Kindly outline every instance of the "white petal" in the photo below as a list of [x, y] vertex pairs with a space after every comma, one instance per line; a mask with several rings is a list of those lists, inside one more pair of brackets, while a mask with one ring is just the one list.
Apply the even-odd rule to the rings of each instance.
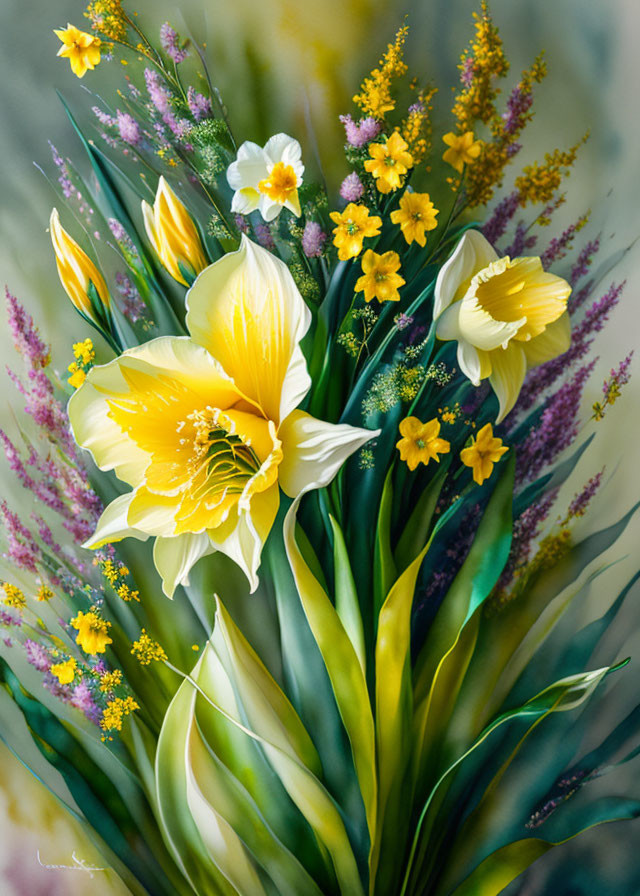
[[246, 511], [233, 510], [229, 517], [222, 525], [208, 531], [208, 536], [213, 547], [228, 556], [237, 563], [247, 576], [252, 594], [257, 589], [259, 582], [257, 574], [261, 559], [261, 551], [275, 520], [279, 505], [279, 491], [276, 483], [264, 492], [254, 494], [251, 498], [250, 509]]
[[459, 315], [462, 302], [458, 301], [450, 305], [441, 313], [436, 322], [436, 334], [437, 338], [443, 341], [460, 340]]
[[261, 194], [259, 200], [258, 206], [261, 215], [266, 222], [270, 222], [274, 220], [282, 210], [283, 206], [282, 204], [273, 200], [264, 194]]
[[236, 160], [227, 168], [227, 180], [232, 189], [237, 190], [247, 187], [251, 187], [257, 189], [259, 182], [268, 176], [268, 166], [264, 151], [260, 146], [250, 141], [246, 141], [239, 147]]
[[527, 342], [522, 344], [529, 367], [533, 367], [546, 362], [564, 353], [569, 349], [571, 342], [571, 325], [569, 313], [565, 312], [555, 321], [547, 326], [544, 332]]
[[264, 146], [264, 153], [272, 164], [282, 161], [286, 165], [290, 165], [294, 167], [300, 162], [301, 156], [301, 147], [299, 142], [295, 139], [283, 133], [279, 133], [271, 137]]
[[380, 434], [380, 430], [372, 431], [341, 424], [334, 424], [319, 420], [305, 412], [294, 410], [284, 421], [279, 430], [278, 435], [282, 442], [283, 458], [279, 468], [279, 481], [284, 493], [294, 498], [312, 489], [324, 487], [332, 480], [348, 457], [368, 441]]
[[189, 584], [189, 572], [199, 559], [215, 550], [210, 540], [206, 534], [184, 534], [173, 537], [160, 537], [156, 538], [153, 551], [154, 564], [162, 580], [163, 593], [168, 597], [172, 599], [176, 586]]
[[292, 407], [292, 401], [299, 402], [310, 386], [310, 379], [298, 347], [311, 322], [311, 315], [285, 263], [243, 236], [239, 250], [224, 256], [200, 274], [187, 295], [187, 325], [194, 339], [207, 348], [220, 363], [246, 397], [257, 404], [268, 418], [278, 423]]
[[238, 214], [247, 215], [258, 208], [261, 195], [258, 191], [252, 188], [246, 188], [236, 191], [232, 199], [231, 211]]
[[496, 423], [500, 423], [512, 409], [516, 402], [524, 380], [527, 365], [524, 350], [520, 345], [512, 341], [505, 349], [498, 349], [490, 354], [492, 370], [489, 379], [491, 385], [498, 398], [500, 407]]
[[442, 311], [454, 301], [462, 298], [472, 277], [499, 257], [491, 245], [478, 230], [468, 230], [463, 235], [450, 258], [441, 268], [437, 278], [434, 294], [434, 304], [433, 315], [434, 319], [438, 318]]
[[476, 387], [480, 385], [480, 380], [488, 375], [485, 353], [478, 350], [472, 345], [464, 340], [459, 340], [457, 348], [457, 357], [458, 363], [462, 372]]
[[97, 524], [94, 534], [84, 543], [83, 547], [95, 549], [100, 547], [107, 543], [115, 542], [127, 537], [132, 537], [143, 541], [147, 539], [147, 534], [129, 526], [127, 519], [130, 504], [134, 493], [127, 493], [116, 498], [105, 508]]

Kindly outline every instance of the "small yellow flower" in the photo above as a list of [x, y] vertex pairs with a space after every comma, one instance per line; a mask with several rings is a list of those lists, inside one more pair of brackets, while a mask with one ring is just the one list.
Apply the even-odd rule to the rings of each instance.
[[426, 243], [426, 231], [434, 230], [437, 226], [436, 217], [439, 213], [431, 201], [428, 193], [419, 193], [406, 191], [400, 200], [399, 207], [391, 213], [391, 221], [395, 224], [399, 224], [405, 239], [408, 244], [415, 242], [424, 247]]
[[400, 422], [399, 429], [402, 438], [396, 444], [402, 460], [406, 462], [411, 471], [415, 470], [419, 463], [428, 464], [431, 459], [439, 463], [439, 454], [450, 453], [450, 442], [439, 437], [440, 427], [439, 419], [435, 418], [423, 424], [417, 417], [409, 416]]
[[55, 676], [61, 684], [68, 684], [72, 682], [76, 673], [76, 662], [73, 658], [69, 658], [68, 660], [52, 665], [50, 669], [51, 674]]
[[143, 220], [148, 237], [163, 266], [176, 281], [189, 287], [197, 275], [208, 266], [208, 260], [195, 224], [186, 208], [178, 198], [164, 178], [160, 176], [153, 208], [146, 201], [142, 202]]
[[398, 253], [390, 251], [383, 254], [379, 254], [369, 249], [365, 253], [362, 259], [362, 268], [363, 274], [357, 281], [355, 285], [355, 292], [364, 291], [365, 301], [369, 302], [374, 298], [381, 302], [386, 301], [397, 301], [401, 298], [397, 289], [407, 282], [397, 273], [400, 267], [400, 259]]
[[36, 599], [40, 602], [47, 602], [54, 597], [54, 593], [47, 585], [43, 584], [39, 587], [36, 595]]
[[4, 603], [8, 606], [21, 611], [26, 607], [26, 599], [22, 590], [18, 587], [8, 582], [4, 582], [3, 586], [2, 586], [5, 593]]
[[162, 662], [166, 660], [167, 656], [161, 645], [150, 637], [144, 628], [143, 628], [137, 641], [133, 642], [131, 653], [138, 660], [141, 665], [148, 665], [152, 662]]
[[491, 476], [494, 465], [509, 449], [503, 445], [502, 440], [493, 436], [492, 424], [488, 423], [480, 429], [469, 447], [464, 448], [459, 455], [463, 464], [473, 469], [473, 480], [480, 485]]
[[99, 690], [104, 693], [109, 693], [122, 684], [122, 673], [119, 669], [105, 672], [100, 675], [100, 683]]
[[100, 63], [100, 39], [89, 33], [81, 31], [68, 22], [67, 29], [54, 29], [54, 34], [62, 41], [62, 45], [58, 51], [57, 55], [69, 59], [72, 71], [78, 78], [82, 78], [87, 70], [92, 70]]
[[87, 653], [93, 655], [105, 652], [107, 645], [113, 643], [108, 633], [111, 624], [100, 617], [93, 611], [86, 613], [80, 611], [70, 624], [78, 631], [75, 642]]
[[109, 308], [110, 300], [105, 281], [89, 257], [61, 226], [57, 209], [53, 208], [50, 218], [50, 234], [55, 255], [58, 274], [62, 285], [74, 306], [82, 315], [95, 323], [101, 324], [99, 317], [101, 309], [94, 308], [89, 293], [91, 283], [105, 310]]
[[385, 143], [374, 143], [369, 146], [369, 152], [371, 159], [365, 161], [365, 168], [376, 180], [376, 187], [380, 193], [386, 194], [399, 188], [402, 184], [402, 178], [414, 164], [413, 158], [408, 149], [408, 145], [400, 133], [394, 132]]
[[338, 256], [340, 260], [347, 260], [358, 255], [363, 248], [363, 239], [379, 235], [382, 222], [380, 217], [370, 215], [367, 206], [349, 203], [343, 212], [331, 212], [330, 217], [338, 225], [333, 229], [334, 237], [333, 243], [338, 249]]
[[100, 724], [101, 728], [106, 731], [115, 730], [119, 732], [122, 728], [123, 719], [133, 712], [139, 709], [139, 706], [132, 696], [128, 696], [124, 698], [116, 697], [109, 701], [103, 712]]
[[443, 160], [449, 164], [461, 174], [465, 165], [471, 165], [479, 156], [481, 152], [483, 144], [481, 140], [475, 140], [472, 130], [460, 135], [451, 132], [443, 136], [443, 140], [449, 147], [443, 155]]

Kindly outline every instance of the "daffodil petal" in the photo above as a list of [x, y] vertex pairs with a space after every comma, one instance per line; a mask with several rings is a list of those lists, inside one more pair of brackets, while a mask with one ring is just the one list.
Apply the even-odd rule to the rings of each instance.
[[[72, 431], [78, 444], [91, 453], [97, 466], [103, 470], [114, 470], [118, 478], [136, 487], [143, 479], [150, 457], [148, 453], [140, 448], [113, 418], [109, 402], [119, 398], [134, 399], [131, 383], [136, 376], [175, 378], [182, 386], [191, 391], [199, 402], [211, 403], [222, 409], [229, 407], [241, 398], [239, 392], [219, 365], [204, 348], [186, 337], [158, 337], [143, 345], [128, 350], [108, 364], [91, 368], [85, 382], [69, 400], [68, 411]], [[140, 397], [140, 411], [144, 411], [144, 397]]]
[[250, 141], [246, 141], [238, 148], [237, 159], [227, 168], [227, 180], [231, 188], [236, 191], [248, 187], [257, 189], [259, 182], [268, 176], [268, 166], [264, 151], [259, 145]]
[[522, 345], [529, 367], [537, 366], [565, 353], [569, 349], [571, 342], [571, 325], [569, 313], [565, 311], [557, 320], [547, 326], [544, 332]]
[[499, 257], [491, 245], [478, 230], [468, 230], [462, 237], [452, 255], [442, 267], [438, 275], [434, 292], [434, 304], [433, 315], [435, 320], [453, 301], [462, 298], [473, 276]]
[[247, 215], [258, 208], [260, 201], [261, 195], [255, 188], [244, 188], [235, 192], [232, 201], [231, 210], [235, 213], [243, 215]]
[[521, 345], [511, 342], [506, 349], [498, 349], [490, 354], [492, 372], [489, 378], [490, 383], [499, 401], [499, 413], [495, 423], [500, 423], [512, 409], [516, 402], [525, 377], [527, 365], [524, 351]]
[[441, 340], [445, 341], [452, 340], [459, 340], [461, 337], [459, 321], [459, 317], [462, 301], [457, 301], [445, 308], [436, 321], [436, 337]]
[[272, 221], [278, 216], [282, 209], [283, 205], [264, 194], [261, 194], [259, 199], [258, 206], [261, 215], [264, 221], [268, 223]]
[[511, 340], [527, 320], [526, 316], [516, 321], [502, 321], [494, 319], [491, 315], [480, 306], [475, 297], [470, 300], [462, 299], [458, 319], [459, 328], [462, 338], [473, 344], [476, 348], [486, 351], [491, 351], [498, 348]]
[[257, 574], [261, 559], [262, 549], [275, 520], [279, 505], [279, 491], [276, 483], [266, 490], [255, 494], [251, 497], [250, 508], [246, 510], [233, 509], [227, 520], [219, 526], [208, 531], [208, 536], [213, 547], [231, 558], [245, 573], [249, 581], [252, 594], [257, 589], [259, 582]]
[[466, 341], [462, 340], [458, 342], [457, 351], [457, 360], [461, 370], [466, 377], [477, 387], [482, 379], [489, 375], [491, 369], [486, 353], [482, 352]]
[[84, 543], [83, 547], [94, 549], [98, 548], [107, 543], [119, 541], [127, 537], [132, 537], [143, 541], [149, 538], [147, 534], [130, 526], [128, 522], [128, 514], [131, 501], [134, 493], [127, 493], [116, 498], [105, 508], [97, 524], [96, 529], [92, 536]]
[[268, 418], [278, 423], [300, 402], [310, 387], [311, 382], [298, 345], [310, 325], [311, 315], [298, 290], [287, 266], [281, 261], [243, 236], [240, 249], [223, 257], [201, 273], [187, 295], [187, 325], [194, 340], [207, 348], [232, 378], [244, 395], [261, 409]]
[[153, 555], [154, 563], [161, 578], [163, 591], [167, 597], [172, 598], [176, 587], [180, 585], [189, 585], [189, 572], [200, 558], [213, 552], [215, 549], [206, 533], [198, 534], [184, 534], [173, 537], [157, 537], [154, 544]]
[[295, 139], [283, 133], [279, 133], [271, 137], [264, 146], [264, 154], [273, 165], [280, 161], [286, 165], [290, 165], [294, 170], [300, 180], [304, 171], [304, 166], [300, 163], [302, 153], [300, 143]]
[[380, 434], [380, 430], [373, 431], [354, 427], [346, 424], [334, 424], [319, 420], [305, 412], [294, 410], [284, 421], [278, 433], [283, 449], [283, 459], [279, 468], [279, 480], [284, 493], [294, 498], [309, 490], [326, 486], [333, 478], [347, 458], [368, 441]]

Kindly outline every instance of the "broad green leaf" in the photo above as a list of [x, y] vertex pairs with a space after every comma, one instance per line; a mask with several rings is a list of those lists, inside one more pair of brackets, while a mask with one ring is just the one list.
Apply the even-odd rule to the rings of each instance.
[[403, 530], [396, 547], [394, 555], [397, 568], [399, 572], [404, 571], [415, 558], [426, 542], [439, 496], [446, 477], [449, 465], [448, 459], [446, 457], [436, 474], [426, 487], [420, 496]]
[[298, 501], [291, 505], [285, 518], [283, 532], [288, 559], [306, 616], [325, 663], [340, 714], [350, 741], [354, 764], [364, 804], [371, 843], [373, 843], [376, 828], [377, 784], [375, 757], [375, 737], [373, 720], [365, 676], [356, 651], [330, 599], [305, 562], [296, 542], [295, 530]]
[[358, 600], [358, 596], [345, 542], [341, 528], [335, 519], [330, 515], [330, 519], [334, 540], [334, 559], [335, 603], [336, 611], [357, 655], [364, 674], [366, 677], [366, 659], [363, 627]]
[[467, 750], [442, 773], [429, 794], [419, 817], [414, 836], [400, 896], [404, 896], [408, 892], [409, 882], [412, 875], [419, 874], [419, 868], [413, 865], [420, 842], [426, 843], [435, 821], [435, 814], [429, 815], [429, 809], [440, 787], [447, 777], [485, 741], [491, 734], [505, 723], [518, 718], [538, 717], [553, 712], [565, 712], [577, 707], [590, 697], [598, 685], [610, 672], [618, 670], [628, 663], [628, 659], [618, 664], [571, 676], [556, 682], [544, 689], [522, 705], [502, 713], [489, 724]]
[[[466, 625], [482, 605], [494, 586], [506, 562], [510, 550], [512, 531], [512, 500], [515, 458], [512, 454], [489, 500], [468, 555], [445, 596], [429, 632], [416, 664], [415, 679], [416, 710], [414, 723], [416, 775], [420, 776], [420, 767], [427, 760], [432, 743], [426, 743], [430, 713], [438, 691], [440, 674], [444, 673], [443, 682], [447, 682], [452, 671], [456, 673], [455, 664], [449, 663]], [[465, 665], [470, 660], [467, 654]]]
[[385, 874], [393, 874], [393, 866], [397, 867], [398, 855], [384, 854], [387, 836], [396, 837], [408, 818], [406, 799], [402, 785], [406, 778], [412, 750], [411, 726], [412, 716], [411, 655], [411, 614], [417, 577], [423, 560], [429, 547], [429, 542], [392, 587], [379, 613], [375, 658], [376, 694], [376, 740], [379, 776], [378, 825], [372, 862], [372, 875], [377, 872], [380, 861], [385, 860]]
[[223, 605], [218, 601], [215, 630], [211, 642], [232, 680], [251, 730], [259, 741], [270, 763], [276, 771], [291, 798], [298, 807], [331, 857], [341, 893], [357, 896], [364, 893], [357, 865], [344, 825], [337, 807], [314, 772], [320, 766], [316, 752], [293, 708], [226, 612]]
[[374, 552], [374, 576], [373, 580], [374, 602], [374, 621], [378, 619], [379, 613], [392, 585], [397, 580], [397, 571], [391, 547], [391, 515], [393, 500], [393, 492], [392, 477], [394, 465], [392, 463], [385, 480], [378, 515]]
[[536, 838], [527, 838], [507, 844], [487, 857], [453, 892], [450, 896], [497, 896], [514, 880], [534, 862], [552, 848], [563, 845], [596, 825], [621, 820], [637, 818], [640, 814], [640, 802], [621, 798], [601, 802], [587, 811], [586, 817], [581, 823], [579, 829], [560, 841], [552, 841]]

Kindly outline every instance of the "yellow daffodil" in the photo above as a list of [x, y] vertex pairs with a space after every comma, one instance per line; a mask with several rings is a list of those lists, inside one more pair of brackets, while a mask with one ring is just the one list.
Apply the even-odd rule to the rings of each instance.
[[370, 160], [365, 161], [365, 168], [376, 180], [376, 187], [380, 193], [386, 194], [397, 189], [402, 185], [403, 177], [414, 164], [413, 158], [408, 149], [408, 144], [397, 130], [387, 139], [386, 143], [372, 143], [369, 147]]
[[81, 31], [68, 22], [67, 29], [54, 29], [54, 34], [61, 40], [62, 44], [56, 55], [69, 59], [72, 71], [78, 78], [82, 78], [87, 70], [92, 70], [99, 64], [101, 56], [101, 41], [94, 35]]
[[426, 243], [426, 231], [434, 230], [437, 226], [436, 218], [439, 212], [431, 201], [428, 193], [418, 193], [407, 190], [400, 200], [399, 208], [391, 212], [391, 221], [395, 224], [399, 224], [405, 239], [408, 244], [415, 242], [424, 247]]
[[108, 311], [110, 303], [109, 294], [104, 280], [94, 264], [88, 256], [61, 226], [57, 209], [53, 208], [50, 218], [50, 234], [55, 255], [58, 274], [63, 287], [77, 310], [95, 323], [101, 323], [103, 317], [102, 310], [94, 305], [89, 294], [91, 283], [95, 289], [98, 299]]
[[107, 645], [113, 643], [109, 633], [110, 623], [103, 619], [94, 612], [90, 611], [86, 613], [80, 611], [70, 623], [77, 630], [76, 643], [87, 653], [93, 655], [105, 652]]
[[51, 674], [56, 677], [61, 684], [69, 684], [74, 680], [76, 672], [76, 662], [73, 658], [69, 658], [68, 660], [58, 663], [52, 665], [50, 669]]
[[565, 352], [570, 346], [570, 322], [566, 307], [571, 288], [565, 280], [544, 270], [538, 257], [499, 258], [492, 246], [478, 231], [469, 230], [462, 237], [452, 255], [439, 272], [434, 292], [434, 315], [437, 339], [458, 341], [457, 360], [462, 371], [476, 386], [487, 376], [500, 404], [497, 422], [501, 421], [515, 404], [528, 368], [541, 364]]
[[449, 148], [443, 153], [443, 160], [454, 168], [457, 172], [462, 173], [464, 166], [473, 164], [481, 153], [483, 144], [481, 140], [475, 140], [473, 132], [470, 131], [460, 135], [451, 132], [443, 136], [443, 140]]
[[258, 209], [266, 222], [274, 220], [285, 207], [298, 217], [301, 213], [298, 189], [302, 183], [304, 167], [301, 161], [301, 148], [299, 142], [285, 134], [281, 133], [271, 137], [263, 147], [247, 140], [239, 147], [236, 160], [227, 168], [227, 180], [233, 190], [232, 211], [245, 216]]
[[186, 296], [188, 337], [160, 337], [125, 352], [107, 365], [92, 367], [83, 386], [69, 400], [69, 417], [77, 443], [90, 451], [101, 470], [113, 470], [131, 489], [107, 506], [87, 547], [95, 547], [130, 536], [143, 540], [155, 536], [154, 560], [169, 597], [179, 583], [187, 584], [189, 571], [200, 557], [221, 550], [241, 566], [255, 591], [262, 547], [276, 518], [280, 489], [293, 498], [310, 489], [323, 487], [331, 480], [347, 457], [377, 433], [322, 421], [297, 409], [312, 384], [300, 346], [312, 318], [285, 263], [243, 237], [240, 249], [221, 258], [202, 272]]
[[501, 439], [493, 436], [492, 424], [488, 423], [479, 430], [476, 437], [472, 439], [471, 445], [461, 450], [460, 457], [464, 465], [472, 468], [474, 481], [480, 485], [491, 476], [495, 463], [509, 450], [507, 446], [504, 446]]
[[436, 418], [423, 424], [416, 416], [410, 416], [402, 420], [399, 426], [399, 431], [402, 438], [395, 444], [400, 453], [401, 460], [405, 461], [411, 472], [415, 470], [419, 463], [427, 465], [432, 459], [439, 463], [439, 455], [449, 453], [450, 449], [450, 442], [439, 437], [441, 422]]
[[365, 253], [362, 259], [362, 268], [363, 274], [357, 281], [355, 285], [355, 292], [364, 291], [365, 301], [369, 302], [374, 298], [381, 302], [386, 301], [397, 301], [401, 298], [397, 289], [407, 282], [397, 273], [400, 267], [400, 259], [398, 253], [390, 251], [383, 254], [379, 254], [369, 249]]
[[187, 210], [163, 177], [160, 177], [153, 208], [146, 201], [142, 201], [143, 218], [146, 231], [154, 250], [165, 268], [174, 279], [186, 286], [190, 285], [198, 274], [207, 266], [208, 262], [197, 228]]
[[353, 203], [349, 203], [342, 212], [331, 212], [330, 217], [337, 226], [333, 230], [334, 238], [333, 243], [338, 249], [338, 256], [340, 260], [347, 260], [358, 255], [362, 249], [364, 238], [373, 237], [379, 235], [382, 222], [380, 217], [370, 215], [369, 210], [366, 206]]

